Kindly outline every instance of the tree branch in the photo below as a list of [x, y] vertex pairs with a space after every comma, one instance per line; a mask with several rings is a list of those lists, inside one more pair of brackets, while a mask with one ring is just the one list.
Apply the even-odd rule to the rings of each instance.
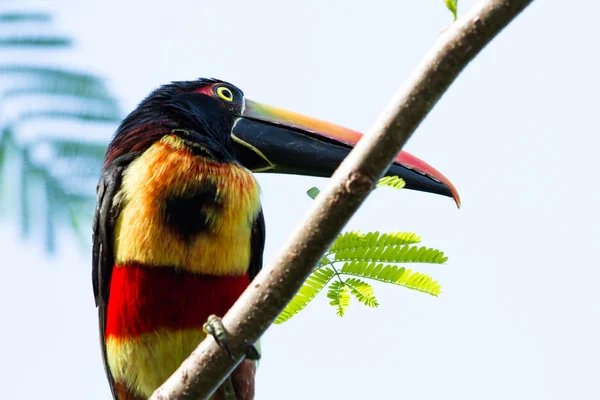
[[400, 89], [370, 131], [358, 144], [336, 171], [327, 187], [316, 199], [303, 222], [267, 267], [262, 270], [249, 287], [224, 317], [223, 322], [229, 334], [230, 345], [237, 359], [231, 361], [211, 336], [207, 337], [180, 367], [152, 396], [150, 400], [205, 399], [212, 394], [243, 358], [244, 338], [249, 342], [257, 341], [293, 297], [338, 234], [365, 199], [411, 135], [454, 80], [475, 55], [533, 0], [492, 0], [478, 5], [443, 32], [409, 79]]

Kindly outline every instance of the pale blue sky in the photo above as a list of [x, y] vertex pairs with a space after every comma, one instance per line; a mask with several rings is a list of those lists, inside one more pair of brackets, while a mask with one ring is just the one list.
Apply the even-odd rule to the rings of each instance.
[[[600, 144], [597, 111], [600, 90], [597, 19], [600, 12], [597, 2], [583, 1], [572, 4], [549, 0], [536, 2], [504, 32], [463, 72], [405, 148], [438, 168], [458, 187], [464, 206], [458, 211], [450, 199], [406, 191], [377, 190], [350, 223], [348, 229], [418, 232], [426, 245], [444, 249], [450, 258], [447, 266], [416, 267], [433, 275], [444, 287], [440, 298], [384, 285], [374, 285], [381, 305], [376, 311], [353, 303], [346, 317], [338, 318], [323, 296], [287, 324], [271, 328], [263, 339], [263, 357], [257, 378], [257, 399], [345, 398], [350, 399], [532, 399], [599, 398], [600, 296], [596, 288], [600, 277], [596, 253], [600, 238], [599, 191], [596, 185]], [[295, 4], [278, 1], [226, 2], [190, 1], [155, 2], [102, 1], [4, 2], [0, 9], [11, 9], [27, 4], [56, 12], [58, 31], [76, 37], [76, 49], [47, 61], [103, 74], [127, 113], [153, 88], [168, 81], [213, 76], [235, 83], [251, 98], [365, 131], [451, 18], [441, 0], [346, 2], [303, 1]], [[90, 278], [90, 255], [81, 252], [67, 233], [57, 254], [48, 259], [38, 241], [21, 242], [16, 227], [2, 220], [0, 235], [4, 279], [0, 279], [3, 355], [1, 364], [5, 398], [108, 399], [109, 393], [101, 362]], [[303, 216], [311, 201], [304, 193], [310, 186], [325, 186], [325, 179], [260, 176], [267, 224], [267, 261]], [[109, 139], [114, 128], [88, 133]], [[462, 1], [461, 12], [475, 2]]]

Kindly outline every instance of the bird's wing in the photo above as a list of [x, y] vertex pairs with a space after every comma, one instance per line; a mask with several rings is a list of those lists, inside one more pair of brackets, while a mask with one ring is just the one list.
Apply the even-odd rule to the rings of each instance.
[[261, 208], [252, 226], [251, 239], [251, 255], [249, 269], [248, 271], [250, 280], [251, 282], [261, 269], [263, 261], [263, 254], [265, 243], [265, 221], [263, 212]]
[[108, 365], [105, 338], [106, 315], [109, 293], [109, 289], [114, 261], [113, 242], [114, 229], [120, 210], [120, 205], [114, 200], [120, 188], [123, 172], [137, 154], [130, 154], [117, 159], [103, 172], [97, 187], [97, 202], [93, 225], [93, 255], [92, 278], [95, 301], [98, 308], [99, 319], [100, 339], [104, 365], [114, 398], [116, 399], [114, 381]]

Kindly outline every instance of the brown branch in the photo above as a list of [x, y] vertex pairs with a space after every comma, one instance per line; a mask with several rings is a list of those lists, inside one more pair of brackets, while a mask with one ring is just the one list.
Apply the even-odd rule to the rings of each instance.
[[479, 51], [534, 0], [492, 0], [480, 4], [450, 26], [439, 38], [408, 80], [398, 92], [371, 130], [349, 155], [334, 174], [328, 186], [317, 198], [307, 216], [269, 265], [264, 268], [225, 316], [223, 322], [229, 334], [230, 346], [237, 357], [235, 361], [230, 360], [211, 337], [207, 337], [181, 366], [152, 396], [151, 400], [206, 399], [213, 393], [242, 359], [244, 339], [251, 343], [258, 340], [292, 298], [349, 219], [360, 206], [401, 148], [457, 76]]

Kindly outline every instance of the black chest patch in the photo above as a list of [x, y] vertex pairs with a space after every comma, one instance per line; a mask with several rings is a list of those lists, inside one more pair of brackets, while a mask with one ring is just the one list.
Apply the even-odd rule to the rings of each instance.
[[185, 241], [198, 234], [205, 231], [210, 230], [212, 220], [222, 207], [218, 198], [216, 185], [208, 182], [198, 188], [180, 196], [170, 196], [165, 200], [164, 216], [166, 224], [175, 231], [182, 236]]

